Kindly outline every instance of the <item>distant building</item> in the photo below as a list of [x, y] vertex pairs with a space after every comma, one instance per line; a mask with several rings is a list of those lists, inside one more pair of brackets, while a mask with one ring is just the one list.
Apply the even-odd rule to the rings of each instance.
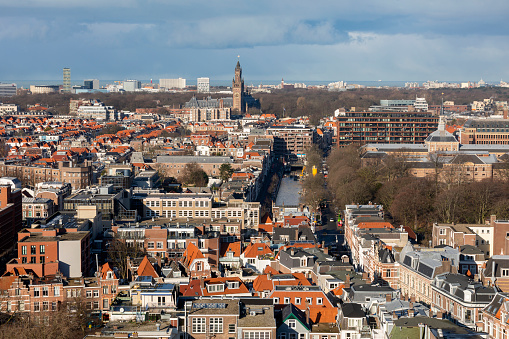
[[99, 89], [99, 80], [97, 79], [87, 79], [89, 80], [84, 80], [84, 83], [83, 88], [86, 89]]
[[56, 85], [31, 85], [30, 88], [30, 92], [33, 94], [41, 94], [54, 93], [59, 91], [60, 90], [60, 86]]
[[197, 78], [197, 92], [200, 93], [209, 93], [210, 91], [210, 79], [207, 77]]
[[66, 92], [71, 92], [71, 69], [69, 68], [64, 68], [63, 71], [63, 91]]
[[508, 145], [509, 143], [509, 120], [504, 119], [484, 120], [475, 120], [471, 119], [466, 121], [462, 128], [460, 130], [460, 135], [459, 139], [461, 144], [480, 144], [501, 145], [499, 144]]
[[233, 100], [233, 105], [232, 110], [239, 112], [244, 112], [246, 111], [244, 103], [244, 81], [242, 77], [242, 69], [238, 60], [235, 70], [235, 74], [234, 78], [232, 82]]
[[[8, 114], [17, 113], [19, 110], [19, 106], [15, 104], [4, 104], [0, 103], [0, 113], [4, 114]], [[0, 90], [1, 92], [1, 88]], [[1, 93], [0, 95], [1, 97]]]
[[176, 79], [160, 79], [159, 84], [161, 88], [172, 89], [182, 89], [186, 88], [186, 79], [180, 78]]
[[131, 92], [133, 92], [141, 88], [141, 82], [137, 80], [125, 80], [123, 83], [123, 87], [124, 91]]
[[8, 97], [16, 95], [17, 91], [17, 85], [13, 83], [11, 84], [4, 84], [0, 83], [0, 97]]

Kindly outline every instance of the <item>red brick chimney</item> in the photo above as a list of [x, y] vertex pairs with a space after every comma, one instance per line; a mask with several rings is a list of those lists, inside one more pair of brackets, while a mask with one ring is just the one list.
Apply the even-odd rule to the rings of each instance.
[[345, 288], [350, 288], [350, 278], [349, 274], [346, 275]]
[[391, 302], [392, 298], [392, 295], [390, 294], [386, 294], [386, 302]]
[[438, 311], [437, 314], [437, 319], [443, 319], [443, 315], [442, 311]]

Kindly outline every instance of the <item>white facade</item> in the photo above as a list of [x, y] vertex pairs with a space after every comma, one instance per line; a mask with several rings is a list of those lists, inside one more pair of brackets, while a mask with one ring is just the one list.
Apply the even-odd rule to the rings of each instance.
[[136, 90], [141, 88], [141, 82], [137, 80], [125, 80], [123, 83], [123, 89], [126, 91], [132, 92]]
[[[15, 113], [19, 111], [19, 106], [15, 104], [4, 104], [0, 103], [0, 113]], [[1, 92], [1, 88], [0, 90]]]
[[197, 92], [200, 93], [206, 93], [210, 92], [210, 79], [207, 77], [197, 78]]
[[417, 97], [414, 103], [414, 107], [416, 110], [420, 110], [425, 112], [428, 111], [428, 103], [427, 103], [425, 98], [419, 98]]
[[174, 88], [182, 89], [186, 88], [186, 79], [180, 78], [176, 79], [160, 79], [159, 84], [161, 88], [171, 89]]

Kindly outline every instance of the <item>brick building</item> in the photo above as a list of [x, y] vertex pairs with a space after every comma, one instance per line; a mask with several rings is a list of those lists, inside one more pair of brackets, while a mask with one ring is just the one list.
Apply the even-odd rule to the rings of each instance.
[[22, 228], [22, 194], [20, 188], [13, 191], [11, 191], [11, 185], [0, 185], [0, 254], [11, 248], [15, 243], [16, 239], [16, 235]]

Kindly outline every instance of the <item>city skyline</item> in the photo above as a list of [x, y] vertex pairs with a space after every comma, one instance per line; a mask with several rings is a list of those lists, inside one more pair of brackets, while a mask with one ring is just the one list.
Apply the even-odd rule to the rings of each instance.
[[504, 57], [508, 51], [507, 23], [502, 16], [509, 10], [509, 3], [500, 1], [491, 2], [489, 11], [476, 1], [430, 2], [408, 5], [393, 1], [385, 2], [367, 1], [363, 7], [349, 2], [322, 2], [318, 5], [291, 1], [246, 3], [232, 2], [210, 3], [198, 1], [184, 3], [152, 1], [148, 3], [132, 0], [118, 4], [112, 1], [63, 2], [58, 0], [45, 1], [37, 0], [12, 2], [0, 0], [0, 42], [9, 53], [4, 54], [3, 66], [0, 70], [0, 81], [18, 79], [33, 80], [60, 79], [63, 66], [73, 69], [73, 79], [97, 78], [102, 79], [195, 78], [204, 77], [220, 80], [232, 79], [231, 70], [239, 55], [246, 79], [302, 79], [309, 81], [348, 79], [363, 81], [383, 80], [390, 81], [419, 79], [426, 80], [484, 80], [492, 81], [509, 79]]

